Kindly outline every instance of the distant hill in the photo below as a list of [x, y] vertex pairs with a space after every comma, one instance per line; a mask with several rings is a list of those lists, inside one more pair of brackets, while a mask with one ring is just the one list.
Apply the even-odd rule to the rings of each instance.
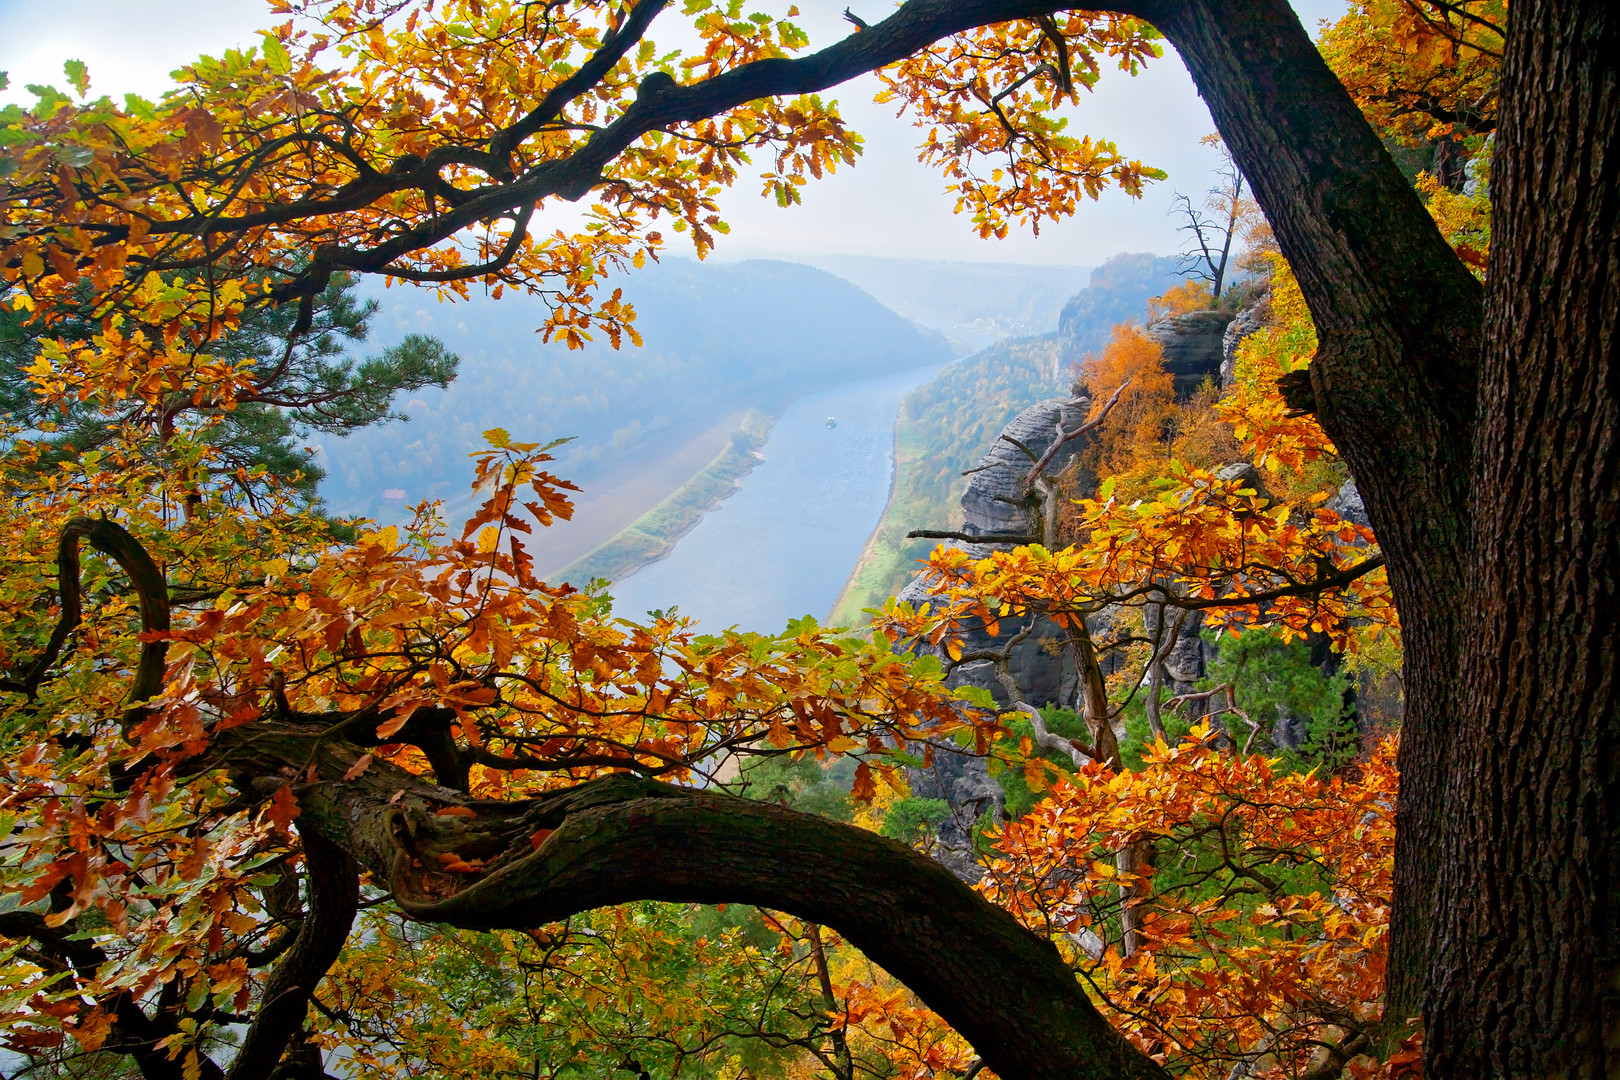
[[1006, 337], [1020, 337], [1053, 332], [1065, 302], [1088, 284], [1091, 267], [929, 261], [894, 258], [837, 255], [804, 257], [803, 261], [858, 285], [891, 309], [923, 326], [946, 333], [964, 343], [970, 352]]
[[557, 473], [583, 483], [610, 465], [661, 453], [732, 413], [755, 406], [775, 410], [803, 394], [858, 378], [939, 362], [951, 355], [943, 338], [920, 329], [854, 285], [810, 266], [763, 260], [720, 265], [671, 258], [617, 281], [634, 307], [645, 345], [615, 351], [600, 341], [574, 352], [559, 344], [543, 344], [533, 330], [544, 320], [544, 308], [526, 296], [440, 304], [426, 291], [396, 288], [383, 292], [373, 340], [383, 346], [409, 332], [436, 334], [463, 358], [459, 377], [447, 390], [417, 396], [401, 406], [411, 421], [363, 431], [347, 439], [319, 439], [318, 452], [329, 473], [321, 492], [336, 512], [390, 515], [425, 496], [455, 500], [465, 495], [471, 472], [467, 454], [483, 445], [481, 432], [500, 425], [525, 442], [577, 436], [558, 452]]
[[1164, 293], [1183, 279], [1177, 271], [1182, 262], [1176, 257], [1137, 253], [1125, 253], [1114, 256], [1092, 274], [1088, 284], [1063, 305], [1057, 328], [1064, 363], [1078, 365], [1086, 354], [1100, 350], [1108, 341], [1116, 324], [1142, 322], [1147, 299]]

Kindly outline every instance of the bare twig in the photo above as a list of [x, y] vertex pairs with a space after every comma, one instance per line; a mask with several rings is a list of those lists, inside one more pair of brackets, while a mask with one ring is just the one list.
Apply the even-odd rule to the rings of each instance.
[[1065, 444], [1100, 427], [1119, 400], [1123, 392], [1130, 384], [1133, 379], [1127, 378], [1115, 391], [1096, 416], [1072, 431], [1064, 432], [1059, 428], [1058, 436], [1035, 463], [1027, 477], [1028, 482], [1033, 483], [1044, 471], [1058, 451]]
[[1167, 742], [1162, 724], [1159, 696], [1163, 681], [1165, 663], [1177, 645], [1183, 625], [1188, 614], [1185, 610], [1178, 610], [1172, 621], [1167, 623], [1165, 617], [1165, 606], [1161, 604], [1159, 608], [1159, 633], [1161, 640], [1155, 642], [1149, 665], [1149, 691], [1144, 703], [1149, 726], [1156, 739]]

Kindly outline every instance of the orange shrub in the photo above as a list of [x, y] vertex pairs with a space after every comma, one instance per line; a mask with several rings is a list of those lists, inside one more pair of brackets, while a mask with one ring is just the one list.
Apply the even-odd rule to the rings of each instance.
[[1126, 474], [1147, 461], [1156, 461], [1163, 456], [1162, 438], [1174, 408], [1173, 379], [1163, 367], [1163, 352], [1159, 344], [1136, 325], [1116, 325], [1112, 339], [1100, 353], [1087, 355], [1080, 368], [1081, 381], [1092, 400], [1092, 417], [1096, 416], [1120, 386], [1129, 382], [1086, 453], [1086, 460], [1099, 476]]
[[1206, 283], [1188, 279], [1171, 288], [1163, 295], [1150, 298], [1147, 306], [1149, 324], [1161, 318], [1180, 315], [1210, 307], [1210, 289]]

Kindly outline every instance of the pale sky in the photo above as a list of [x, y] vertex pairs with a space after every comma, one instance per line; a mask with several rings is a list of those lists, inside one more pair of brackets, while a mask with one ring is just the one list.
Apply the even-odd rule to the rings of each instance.
[[[1174, 191], [1200, 195], [1209, 185], [1215, 155], [1197, 141], [1214, 129], [1206, 109], [1173, 51], [1135, 78], [1110, 70], [1074, 112], [1071, 131], [1115, 140], [1122, 153], [1168, 171], [1170, 179], [1150, 186], [1141, 201], [1111, 193], [1083, 206], [1075, 218], [1031, 237], [1027, 231], [999, 241], [978, 239], [966, 218], [955, 217], [940, 175], [916, 163], [917, 131], [871, 100], [876, 80], [857, 80], [833, 90], [846, 120], [868, 140], [858, 165], [804, 188], [804, 205], [784, 211], [758, 195], [758, 187], [743, 182], [723, 200], [723, 215], [733, 229], [717, 248], [720, 259], [842, 253], [972, 261], [1052, 264], [1095, 264], [1120, 251], [1174, 252], [1179, 244], [1167, 214]], [[28, 101], [23, 85], [46, 81], [65, 88], [61, 62], [72, 57], [88, 63], [94, 94], [135, 92], [156, 97], [168, 86], [167, 72], [197, 55], [256, 44], [255, 28], [275, 22], [264, 0], [0, 0], [0, 67], [12, 80], [0, 101]], [[801, 22], [815, 46], [831, 42], [850, 29], [839, 17], [847, 0], [800, 0]], [[1292, 0], [1314, 36], [1319, 19], [1341, 15], [1346, 0]], [[886, 0], [857, 0], [851, 5], [874, 22], [887, 6]], [[682, 22], [677, 4], [653, 26], [658, 41], [671, 40], [662, 24]]]

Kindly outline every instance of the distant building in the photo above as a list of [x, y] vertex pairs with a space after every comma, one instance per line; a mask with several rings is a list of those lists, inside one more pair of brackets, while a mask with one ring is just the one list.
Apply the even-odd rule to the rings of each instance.
[[383, 500], [398, 501], [403, 501], [405, 497], [405, 493], [404, 489], [396, 488], [387, 488], [382, 493]]

